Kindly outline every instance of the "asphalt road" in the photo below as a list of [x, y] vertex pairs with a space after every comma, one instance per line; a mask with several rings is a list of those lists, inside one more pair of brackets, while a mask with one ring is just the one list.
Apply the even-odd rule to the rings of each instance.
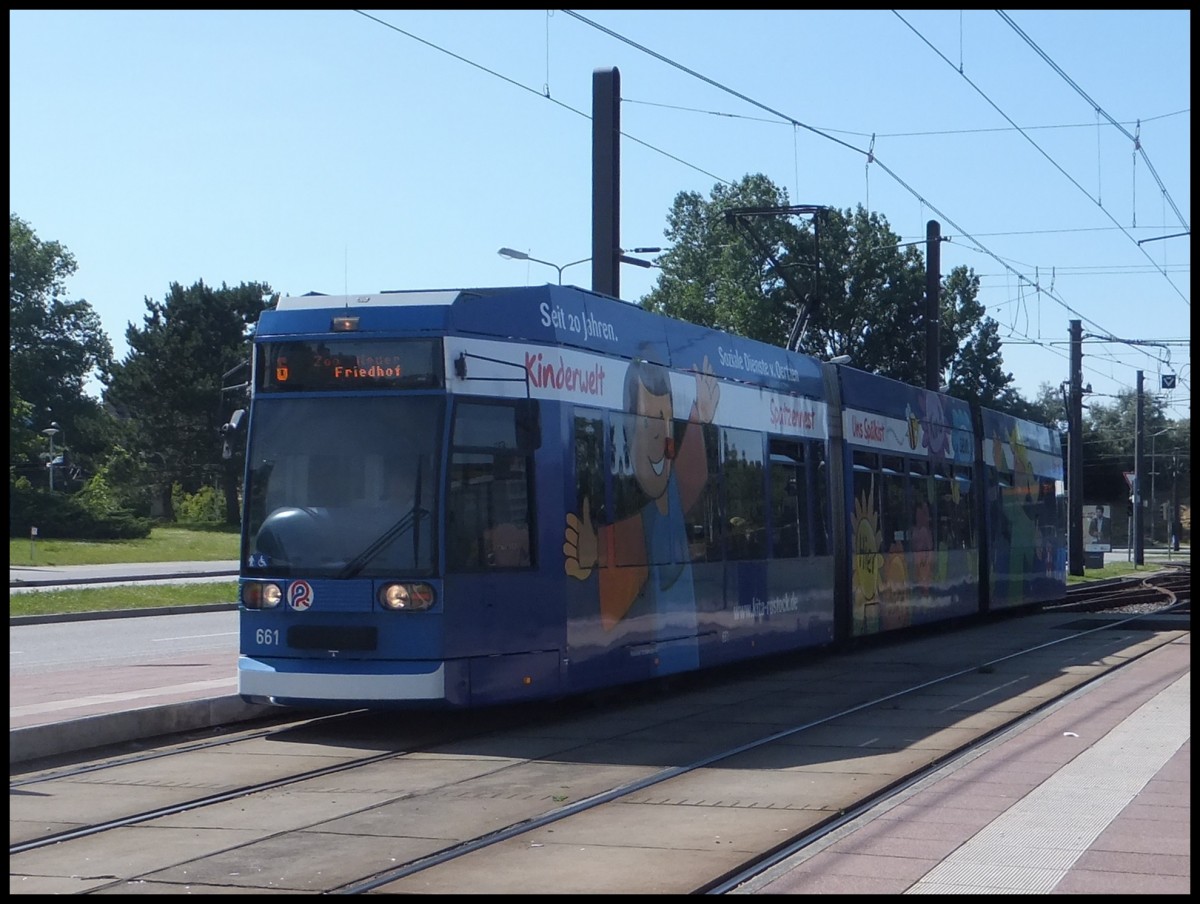
[[10, 680], [21, 674], [52, 672], [65, 669], [104, 668], [178, 658], [194, 653], [237, 653], [238, 612], [231, 607], [220, 611], [188, 612], [168, 616], [159, 614], [107, 619], [93, 619], [65, 622], [22, 624], [10, 626]]

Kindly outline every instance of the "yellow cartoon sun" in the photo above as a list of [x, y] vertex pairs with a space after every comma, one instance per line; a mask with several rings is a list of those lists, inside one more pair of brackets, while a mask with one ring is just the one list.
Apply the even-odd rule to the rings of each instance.
[[853, 577], [856, 620], [863, 618], [865, 605], [878, 603], [880, 573], [883, 558], [880, 552], [882, 537], [879, 525], [879, 517], [872, 490], [855, 499], [853, 542]]

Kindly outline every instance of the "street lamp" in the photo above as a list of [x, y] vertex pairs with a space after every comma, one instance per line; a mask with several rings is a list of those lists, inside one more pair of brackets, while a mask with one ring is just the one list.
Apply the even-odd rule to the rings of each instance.
[[47, 466], [49, 470], [49, 488], [52, 493], [54, 490], [54, 471], [55, 463], [54, 436], [60, 432], [60, 428], [57, 422], [51, 422], [51, 426], [40, 431], [49, 438], [49, 460]]
[[558, 284], [562, 286], [562, 272], [567, 268], [574, 265], [590, 261], [590, 257], [568, 263], [560, 266], [551, 262], [538, 259], [531, 256], [526, 253], [502, 246], [497, 252], [500, 256], [515, 260], [525, 260], [543, 264], [552, 267], [558, 271]]
[[[568, 263], [560, 266], [551, 262], [535, 258], [524, 252], [505, 247], [498, 249], [498, 254], [503, 257], [515, 260], [525, 260], [540, 263], [555, 268], [558, 272], [558, 284], [562, 286], [562, 272], [567, 268], [574, 265], [590, 261], [591, 257]], [[656, 265], [652, 262], [629, 256], [624, 249], [619, 249], [619, 261], [644, 268], [649, 268]], [[634, 253], [653, 253], [660, 252], [662, 248], [652, 247], [640, 247], [629, 250]]]

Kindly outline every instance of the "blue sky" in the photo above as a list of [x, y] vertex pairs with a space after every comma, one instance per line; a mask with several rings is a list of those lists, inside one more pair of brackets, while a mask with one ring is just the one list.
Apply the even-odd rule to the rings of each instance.
[[[942, 272], [964, 264], [982, 277], [981, 300], [1001, 326], [1006, 367], [1025, 396], [1069, 378], [1069, 321], [1084, 322], [1084, 379], [1104, 405], [1144, 373], [1146, 391], [1159, 392], [1159, 374], [1177, 373], [1179, 388], [1166, 398], [1172, 417], [1190, 417], [1190, 234], [1190, 175], [1190, 11], [545, 11], [140, 11], [18, 10], [10, 14], [10, 210], [73, 253], [79, 265], [67, 292], [95, 306], [120, 358], [126, 326], [143, 320], [145, 297], [161, 300], [171, 284], [264, 282], [285, 294], [535, 284], [558, 280], [553, 267], [499, 257], [502, 245], [563, 266], [591, 253], [591, 99], [593, 70], [617, 67], [621, 82], [621, 244], [664, 247], [668, 211], [680, 191], [709, 196], [714, 186], [762, 172], [787, 190], [791, 203], [877, 210], [905, 240], [923, 240], [928, 219], [942, 224]], [[657, 270], [621, 267], [621, 296], [636, 301], [652, 289]], [[564, 271], [564, 281], [590, 287], [589, 263]]]

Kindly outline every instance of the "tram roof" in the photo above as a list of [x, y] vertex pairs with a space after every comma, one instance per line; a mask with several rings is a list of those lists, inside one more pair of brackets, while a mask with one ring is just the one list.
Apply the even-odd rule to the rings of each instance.
[[706, 359], [717, 376], [818, 398], [824, 395], [819, 361], [806, 355], [651, 312], [634, 303], [575, 287], [548, 284], [536, 286], [389, 291], [359, 295], [306, 295], [281, 298], [276, 307], [263, 312], [255, 335], [260, 340], [332, 334], [332, 317], [355, 317], [358, 334], [415, 334], [471, 336], [571, 348], [629, 359], [640, 358], [674, 368], [699, 370]]

